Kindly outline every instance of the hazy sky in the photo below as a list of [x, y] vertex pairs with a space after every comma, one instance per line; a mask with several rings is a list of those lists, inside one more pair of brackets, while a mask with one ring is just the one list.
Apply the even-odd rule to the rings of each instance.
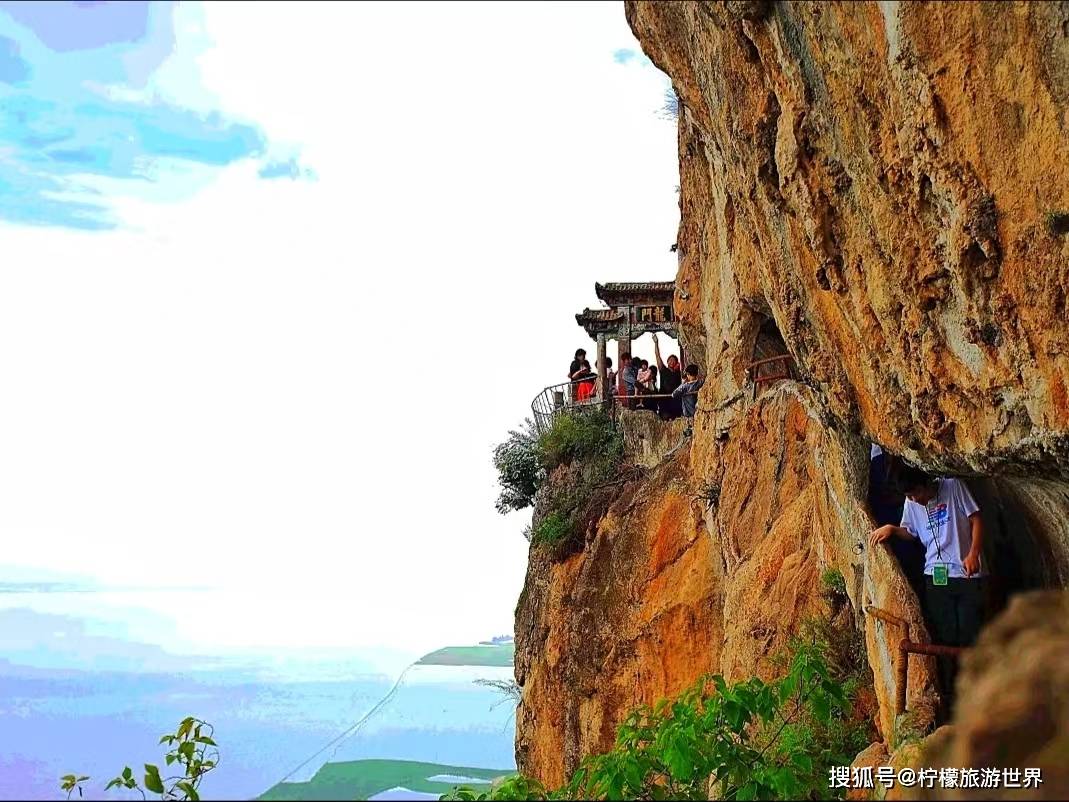
[[[391, 628], [478, 638], [509, 630], [526, 563], [528, 513], [497, 515], [491, 447], [528, 414], [530, 401], [543, 386], [562, 380], [574, 348], [593, 345], [572, 318], [586, 305], [596, 306], [593, 282], [673, 278], [678, 176], [674, 125], [658, 116], [668, 80], [642, 56], [618, 4], [215, 3], [91, 8], [53, 3], [51, 15], [0, 2], [0, 563], [84, 575], [114, 584], [213, 584], [272, 598], [245, 634], [251, 644], [385, 642]], [[234, 622], [223, 614], [214, 623], [223, 639]]]

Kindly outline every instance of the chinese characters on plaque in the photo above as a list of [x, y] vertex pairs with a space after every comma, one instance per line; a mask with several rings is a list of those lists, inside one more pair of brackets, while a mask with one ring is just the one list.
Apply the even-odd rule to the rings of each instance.
[[637, 306], [633, 308], [633, 322], [638, 324], [647, 323], [664, 323], [673, 321], [672, 305], [662, 305]]

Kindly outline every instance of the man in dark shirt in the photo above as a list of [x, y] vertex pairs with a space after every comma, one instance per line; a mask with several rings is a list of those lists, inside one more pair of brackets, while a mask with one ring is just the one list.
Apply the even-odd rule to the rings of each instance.
[[[681, 370], [678, 358], [674, 355], [670, 355], [666, 363], [662, 361], [657, 334], [652, 334], [653, 338], [655, 357], [660, 374], [660, 394], [672, 395], [682, 382]], [[658, 406], [661, 417], [667, 419], [672, 419], [678, 417], [683, 413], [679, 398], [672, 397], [659, 399], [661, 403]]]
[[699, 378], [699, 368], [692, 364], [687, 366], [684, 372], [685, 381], [673, 391], [673, 398], [678, 398], [681, 403], [683, 414], [687, 419], [687, 427], [684, 434], [690, 436], [697, 405], [697, 393], [704, 384], [704, 379]]

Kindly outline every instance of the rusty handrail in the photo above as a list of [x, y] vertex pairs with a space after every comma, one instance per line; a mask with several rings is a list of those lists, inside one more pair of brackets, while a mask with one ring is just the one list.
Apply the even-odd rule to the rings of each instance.
[[789, 354], [781, 354], [759, 360], [756, 360], [750, 363], [748, 367], [751, 368], [758, 367], [769, 363], [786, 360], [793, 360], [793, 356]]
[[597, 376], [590, 376], [580, 379], [556, 384], [545, 387], [532, 401], [531, 407], [536, 428], [539, 433], [544, 433], [551, 425], [554, 418], [563, 412], [577, 408], [586, 408], [601, 403], [600, 399], [593, 397], [581, 400], [575, 398], [572, 394], [579, 384], [596, 382]]
[[917, 643], [909, 641], [904, 641], [899, 645], [910, 653], [931, 656], [954, 657], [959, 657], [967, 650], [963, 647], [959, 647], [937, 644], [929, 644]]
[[[789, 354], [782, 354], [754, 361], [746, 367], [746, 378], [751, 381], [753, 389], [752, 396], [756, 401], [758, 387], [764, 383], [785, 379], [793, 379], [792, 366], [794, 362], [793, 356]], [[761, 375], [761, 367], [774, 363], [781, 365], [778, 369], [771, 373]]]
[[869, 605], [864, 608], [866, 613], [885, 623], [902, 627], [904, 636], [898, 643], [895, 662], [896, 683], [895, 692], [895, 716], [900, 715], [906, 711], [908, 676], [908, 657], [911, 653], [929, 656], [958, 658], [966, 651], [964, 647], [958, 647], [939, 644], [928, 644], [913, 642], [910, 638], [910, 625], [908, 621], [885, 610]]
[[899, 640], [895, 658], [895, 674], [896, 678], [895, 693], [895, 718], [905, 711], [907, 698], [908, 668], [908, 654], [910, 653], [906, 647], [910, 644], [910, 626], [908, 621], [885, 610], [870, 605], [865, 607], [865, 613], [885, 623], [901, 627], [903, 631], [903, 637]]

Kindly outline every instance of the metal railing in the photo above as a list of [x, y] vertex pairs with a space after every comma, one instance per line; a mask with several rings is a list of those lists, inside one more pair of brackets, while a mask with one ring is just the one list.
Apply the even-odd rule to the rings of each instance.
[[[545, 387], [533, 400], [531, 407], [537, 430], [542, 434], [551, 427], [554, 419], [560, 414], [602, 406], [610, 409], [615, 422], [617, 404], [629, 409], [642, 408], [643, 400], [674, 398], [671, 394], [655, 393], [638, 393], [621, 396], [616, 395], [616, 386], [611, 387], [608, 399], [602, 398], [592, 388], [589, 397], [579, 398], [578, 386], [585, 383], [596, 384], [597, 375]], [[783, 379], [795, 379], [794, 360], [790, 354], [780, 354], [751, 362], [746, 369], [746, 376], [752, 387], [752, 398], [756, 399], [760, 385]]]
[[549, 430], [558, 415], [602, 405], [604, 400], [597, 396], [592, 387], [589, 397], [579, 399], [579, 384], [596, 384], [596, 376], [548, 386], [541, 391], [532, 402], [533, 419], [539, 434]]
[[898, 642], [895, 663], [896, 684], [895, 691], [895, 716], [899, 715], [906, 711], [908, 674], [908, 655], [915, 654], [943, 657], [959, 658], [964, 652], [965, 648], [936, 644], [927, 644], [912, 642], [910, 634], [910, 626], [908, 621], [885, 610], [870, 605], [865, 607], [865, 612], [886, 624], [899, 628], [903, 637]]
[[769, 383], [777, 380], [794, 378], [793, 357], [788, 354], [782, 354], [750, 362], [746, 370], [747, 377], [753, 384], [753, 397], [756, 398], [759, 386], [763, 383]]
[[[580, 399], [578, 385], [585, 383], [594, 383], [595, 379], [585, 378], [548, 386], [541, 391], [532, 402], [531, 408], [537, 431], [542, 434], [550, 429], [556, 416], [597, 408], [605, 408], [610, 410], [615, 426], [617, 406], [621, 406], [626, 409], [643, 409], [643, 402], [649, 400], [672, 399], [674, 395], [667, 393], [655, 393], [647, 392], [624, 395], [617, 395], [615, 384], [609, 388], [609, 398], [603, 398], [596, 393], [596, 387], [592, 388], [589, 396]], [[696, 391], [686, 395], [697, 395]]]

